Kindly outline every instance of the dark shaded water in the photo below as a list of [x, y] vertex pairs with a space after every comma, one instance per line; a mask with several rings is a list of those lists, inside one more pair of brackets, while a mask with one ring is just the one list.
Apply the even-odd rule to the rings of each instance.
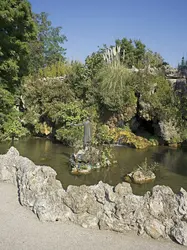
[[[14, 145], [19, 151], [22, 156], [25, 156], [32, 160], [35, 164], [42, 165], [48, 165], [55, 169], [57, 173], [57, 178], [61, 181], [64, 188], [71, 184], [72, 185], [80, 185], [84, 184], [89, 185], [98, 183], [101, 180], [111, 185], [115, 185], [122, 181], [125, 174], [131, 171], [147, 157], [149, 163], [156, 161], [162, 165], [157, 172], [157, 177], [154, 183], [142, 185], [132, 185], [135, 194], [142, 194], [151, 189], [153, 186], [158, 184], [170, 186], [174, 192], [178, 192], [181, 186], [182, 187], [187, 190], [187, 148], [179, 149], [173, 149], [166, 147], [154, 147], [143, 150], [138, 150], [122, 147], [114, 147], [113, 150], [118, 162], [117, 166], [95, 170], [91, 173], [87, 175], [77, 176], [70, 174], [69, 157], [73, 150], [72, 148], [65, 147], [60, 144], [53, 144], [51, 141], [39, 138], [31, 138], [15, 142]], [[10, 143], [0, 143], [0, 154], [6, 153], [11, 145]]]

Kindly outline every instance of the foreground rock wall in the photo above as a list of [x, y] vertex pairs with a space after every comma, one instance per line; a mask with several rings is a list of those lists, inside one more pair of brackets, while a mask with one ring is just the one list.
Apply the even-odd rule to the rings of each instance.
[[151, 192], [147, 192], [144, 196], [138, 196], [133, 194], [130, 184], [126, 183], [119, 184], [115, 187], [99, 182], [99, 184], [89, 187], [84, 185], [79, 187], [69, 186], [65, 191], [60, 183], [56, 178], [56, 173], [52, 168], [44, 166], [37, 166], [27, 158], [19, 156], [19, 152], [12, 146], [6, 155], [0, 155], [0, 180], [13, 183], [18, 187], [18, 195], [20, 203], [30, 209], [43, 221], [72, 221], [86, 228], [95, 228], [111, 230], [122, 232], [132, 230], [140, 234], [146, 234], [156, 239], [160, 237], [175, 239], [179, 244], [187, 245], [187, 192], [181, 188], [179, 194], [174, 194], [170, 188], [165, 186], [155, 186]]

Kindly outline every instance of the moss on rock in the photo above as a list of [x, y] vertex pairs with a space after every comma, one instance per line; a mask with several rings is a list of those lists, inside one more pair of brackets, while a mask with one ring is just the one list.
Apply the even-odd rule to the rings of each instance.
[[151, 142], [145, 138], [138, 136], [131, 132], [126, 130], [116, 129], [111, 129], [111, 133], [112, 133], [114, 137], [114, 141], [115, 143], [119, 143], [121, 145], [125, 145], [138, 149], [143, 149], [153, 145], [152, 142]]

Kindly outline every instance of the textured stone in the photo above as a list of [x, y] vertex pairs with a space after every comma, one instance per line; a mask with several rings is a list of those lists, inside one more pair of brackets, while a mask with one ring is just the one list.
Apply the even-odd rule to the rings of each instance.
[[104, 167], [112, 165], [111, 164], [110, 160], [105, 156], [105, 161], [103, 158], [102, 151], [94, 147], [89, 146], [84, 149], [78, 150], [78, 152], [71, 155], [70, 160], [72, 171], [70, 171], [74, 174], [88, 174], [92, 169], [97, 168]]
[[151, 220], [147, 220], [145, 224], [145, 229], [146, 233], [152, 237], [152, 238], [156, 239], [162, 236], [163, 238], [165, 235], [165, 228], [162, 224], [162, 223], [155, 219]]
[[184, 215], [185, 217], [187, 214], [187, 192], [182, 188], [181, 187], [179, 194], [177, 196], [177, 200], [179, 205], [178, 207], [178, 211], [180, 215]]
[[133, 194], [130, 184], [126, 183], [121, 183], [114, 187], [99, 181], [98, 185], [88, 186], [83, 185], [79, 187], [69, 186], [65, 191], [60, 183], [56, 178], [56, 173], [52, 168], [45, 166], [37, 166], [31, 161], [25, 157], [19, 156], [19, 152], [12, 147], [6, 155], [0, 155], [0, 181], [8, 181], [17, 185], [19, 199], [20, 203], [33, 211], [41, 221], [71, 221], [80, 225], [86, 228], [98, 228], [108, 230], [113, 230], [119, 232], [124, 232], [128, 230], [132, 230], [140, 234], [146, 234], [156, 239], [161, 237], [166, 238], [172, 237], [181, 244], [187, 245], [187, 192], [181, 188], [180, 192], [176, 195], [169, 187], [163, 186], [155, 186], [151, 192], [147, 192], [144, 196], [138, 196]]
[[119, 194], [120, 196], [124, 196], [128, 194], [132, 194], [132, 189], [129, 183], [123, 182], [124, 183], [120, 183], [115, 187], [114, 191], [115, 189], [115, 193]]
[[6, 155], [0, 155], [0, 165], [1, 163], [0, 172], [0, 180], [2, 180], [6, 182], [10, 182], [16, 185], [16, 172], [17, 160], [19, 156], [19, 152], [13, 147], [11, 147], [7, 153]]
[[180, 244], [187, 246], [187, 223], [185, 222], [180, 221], [179, 223], [174, 226], [171, 230], [171, 236]]
[[132, 181], [136, 184], [142, 184], [152, 182], [154, 179], [155, 181], [156, 176], [155, 175], [152, 171], [146, 171], [144, 174], [144, 172], [140, 170], [136, 170], [138, 171], [133, 172], [131, 176]]

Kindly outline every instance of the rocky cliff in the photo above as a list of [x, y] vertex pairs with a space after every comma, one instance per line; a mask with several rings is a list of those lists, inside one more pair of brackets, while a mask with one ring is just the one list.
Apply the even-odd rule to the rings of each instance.
[[18, 197], [21, 205], [25, 206], [32, 210], [38, 217], [41, 221], [71, 221], [80, 225], [86, 228], [94, 228], [112, 230], [119, 232], [125, 232], [129, 230], [133, 230], [139, 234], [144, 234], [156, 239], [160, 237], [174, 239], [180, 244], [187, 245], [187, 193], [182, 187], [178, 194], [174, 194], [170, 188], [165, 186], [155, 186], [151, 192], [147, 192], [144, 196], [138, 196], [133, 194], [130, 184], [126, 183], [121, 183], [114, 187], [100, 182], [96, 185], [92, 186], [69, 186], [65, 191], [61, 184], [56, 178], [56, 173], [52, 168], [45, 166], [36, 166], [33, 162], [26, 158], [19, 155], [19, 152], [12, 146], [6, 155], [0, 155], [0, 180], [13, 183], [18, 187]]

